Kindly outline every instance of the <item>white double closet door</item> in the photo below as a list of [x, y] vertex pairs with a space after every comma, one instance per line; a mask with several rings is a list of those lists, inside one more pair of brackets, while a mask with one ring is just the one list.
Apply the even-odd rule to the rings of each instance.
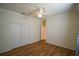
[[12, 23], [11, 26], [11, 41], [12, 39], [11, 44], [12, 48], [14, 48], [27, 44], [28, 40], [28, 30], [27, 26], [19, 23]]
[[33, 43], [34, 42], [33, 38], [34, 40], [34, 33], [32, 32], [34, 32], [32, 28], [34, 28], [26, 23], [25, 24], [23, 23], [19, 23], [11, 22], [13, 23], [9, 22], [11, 23], [7, 22], [4, 24], [3, 22], [0, 27], [1, 27], [2, 30], [0, 32], [1, 32], [0, 35], [0, 39], [1, 37], [0, 42], [0, 53], [3, 52], [16, 48], [27, 44]]

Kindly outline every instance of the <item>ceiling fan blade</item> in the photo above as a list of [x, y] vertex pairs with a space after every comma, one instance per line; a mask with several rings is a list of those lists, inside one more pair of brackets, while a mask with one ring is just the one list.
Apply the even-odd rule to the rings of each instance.
[[36, 11], [40, 10], [39, 9], [38, 7], [36, 10], [36, 8], [32, 10], [33, 11], [27, 14], [30, 15], [36, 13], [40, 13]]
[[41, 13], [44, 11], [41, 7], [40, 10]]
[[47, 13], [41, 13], [44, 14], [49, 14]]
[[32, 13], [34, 12], [30, 12], [30, 13], [27, 14], [29, 15], [34, 14]]
[[44, 14], [48, 14], [46, 13], [41, 13]]
[[50, 13], [41, 13], [45, 15], [50, 15]]
[[41, 12], [34, 12], [38, 14]]

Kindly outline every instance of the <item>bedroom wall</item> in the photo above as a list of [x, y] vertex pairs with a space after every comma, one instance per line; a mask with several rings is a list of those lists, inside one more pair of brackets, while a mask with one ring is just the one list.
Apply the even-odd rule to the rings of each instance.
[[47, 18], [47, 42], [55, 45], [67, 48], [75, 50], [77, 45], [76, 41], [77, 43], [77, 35], [79, 22], [79, 18], [78, 20], [77, 17], [78, 12], [76, 10], [72, 10], [72, 11], [58, 14], [58, 15], [53, 16], [53, 15]]
[[[8, 10], [0, 8], [0, 52], [8, 51], [9, 50], [20, 46], [32, 43], [36, 41], [40, 40], [40, 35], [39, 32], [40, 34], [39, 27], [40, 29], [39, 24], [40, 23], [38, 19], [37, 21], [37, 19], [26, 16], [19, 13], [18, 13]], [[14, 26], [15, 30], [14, 35], [13, 32], [10, 31], [14, 30], [12, 28], [14, 25], [15, 27]], [[20, 31], [19, 32], [19, 33], [16, 32]], [[18, 37], [16, 36], [19, 35]], [[16, 39], [17, 38], [19, 39]]]

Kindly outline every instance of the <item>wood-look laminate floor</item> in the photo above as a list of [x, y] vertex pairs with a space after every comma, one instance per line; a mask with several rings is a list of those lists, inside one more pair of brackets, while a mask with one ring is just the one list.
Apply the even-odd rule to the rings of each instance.
[[20, 47], [14, 49], [10, 51], [0, 54], [2, 56], [75, 56], [75, 51], [73, 50], [68, 49], [51, 44], [47, 43], [46, 44], [46, 48], [42, 49], [44, 48], [41, 48], [41, 44], [40, 41], [32, 44], [31, 44]]

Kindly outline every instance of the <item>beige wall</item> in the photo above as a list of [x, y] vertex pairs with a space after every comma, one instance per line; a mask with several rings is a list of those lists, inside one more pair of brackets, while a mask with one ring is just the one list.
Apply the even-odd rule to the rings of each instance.
[[[40, 34], [38, 33], [40, 33], [39, 29], [40, 31], [39, 22], [37, 19], [29, 17], [30, 16], [25, 16], [21, 14], [8, 10], [2, 9], [0, 7], [0, 52], [3, 52], [17, 47], [28, 44], [32, 43], [36, 40], [34, 39], [38, 40], [36, 41], [40, 40]], [[21, 37], [18, 37], [18, 39], [15, 39], [15, 35], [12, 35], [13, 32], [11, 32], [11, 24], [21, 24], [22, 27], [18, 30], [21, 30]], [[15, 32], [16, 34], [16, 31]]]
[[47, 20], [47, 42], [53, 44], [63, 47], [71, 49], [76, 49], [77, 33], [78, 27], [78, 22], [79, 24], [77, 17], [77, 12], [73, 11], [70, 11], [70, 12], [58, 14], [58, 15], [48, 17]]

